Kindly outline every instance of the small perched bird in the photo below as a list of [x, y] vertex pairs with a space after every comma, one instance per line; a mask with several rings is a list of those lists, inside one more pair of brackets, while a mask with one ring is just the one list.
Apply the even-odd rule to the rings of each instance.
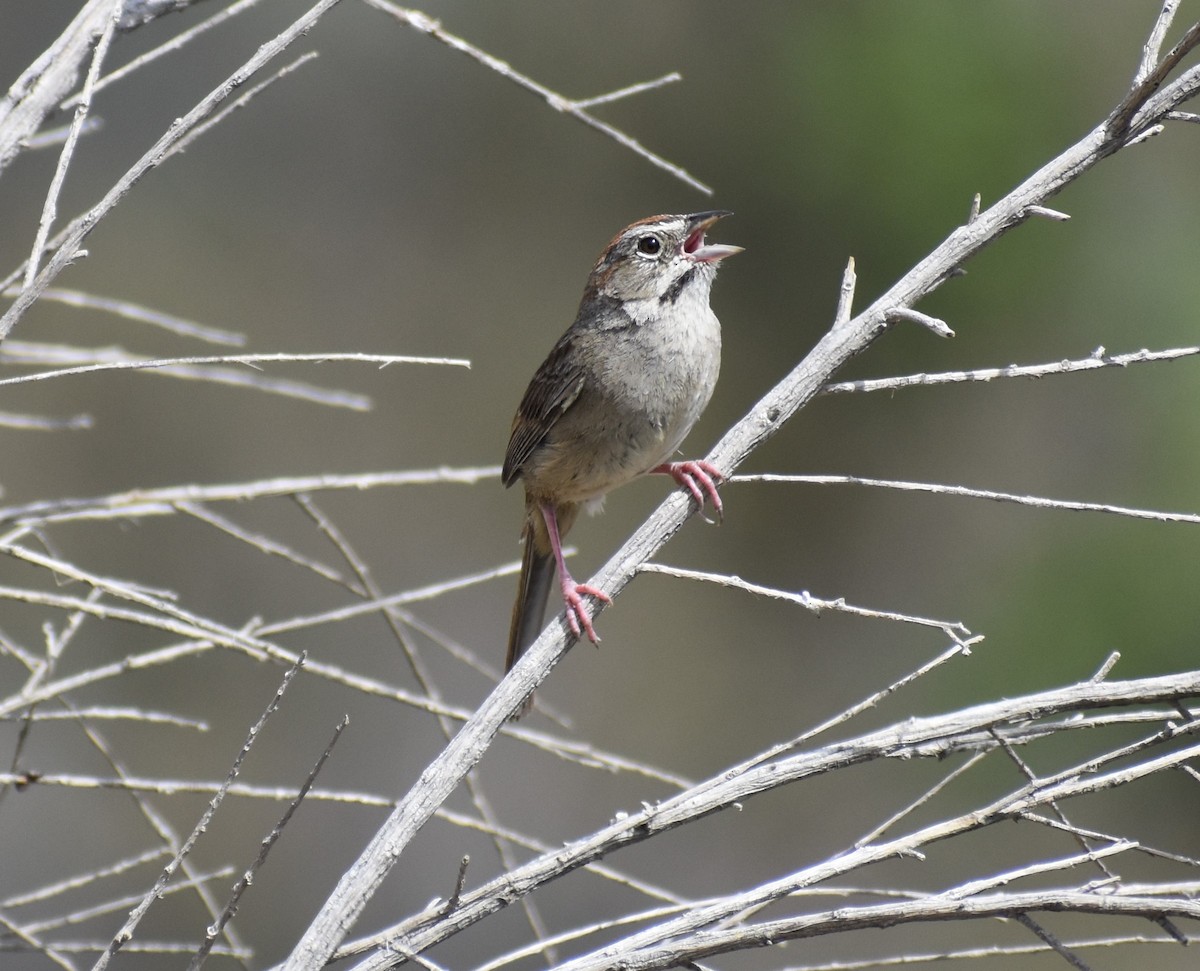
[[722, 474], [707, 461], [669, 461], [708, 403], [719, 375], [721, 327], [708, 302], [719, 262], [742, 248], [705, 242], [705, 232], [727, 211], [707, 211], [686, 215], [657, 215], [631, 224], [611, 241], [591, 271], [575, 320], [534, 375], [516, 412], [501, 477], [506, 488], [523, 479], [526, 491], [522, 569], [510, 629], [506, 665], [508, 671], [539, 634], [556, 566], [568, 623], [574, 634], [599, 642], [583, 596], [610, 601], [602, 590], [574, 581], [564, 561], [561, 544], [582, 506], [596, 512], [609, 491], [647, 473], [670, 474], [702, 507], [707, 496], [719, 516], [723, 508], [716, 486]]

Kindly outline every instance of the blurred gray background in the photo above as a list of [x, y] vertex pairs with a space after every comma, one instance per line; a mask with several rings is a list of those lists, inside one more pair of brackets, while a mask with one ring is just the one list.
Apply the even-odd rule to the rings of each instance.
[[[499, 464], [516, 404], [535, 367], [572, 318], [591, 262], [614, 232], [645, 214], [723, 207], [736, 211], [711, 237], [747, 248], [723, 267], [713, 295], [726, 343], [719, 389], [685, 449], [698, 457], [804, 354], [830, 323], [846, 258], [856, 258], [861, 308], [965, 219], [973, 192], [987, 205], [1098, 123], [1124, 95], [1156, 2], [722, 2], [438, 3], [422, 8], [452, 30], [565, 96], [590, 97], [678, 69], [684, 81], [595, 111], [717, 190], [709, 199], [482, 67], [353, 0], [345, 0], [293, 49], [321, 55], [148, 176], [86, 242], [89, 255], [58, 282], [247, 334], [249, 351], [353, 351], [469, 357], [471, 370], [337, 364], [270, 366], [270, 373], [371, 395], [369, 414], [145, 373], [108, 373], [3, 389], [2, 410], [94, 416], [92, 430], [50, 434], [0, 429], [3, 504], [186, 483], [240, 482], [276, 476]], [[1196, 528], [849, 487], [732, 484], [720, 529], [693, 518], [659, 560], [863, 605], [958, 621], [987, 637], [974, 651], [858, 721], [856, 729], [1082, 679], [1119, 650], [1118, 678], [1194, 667], [1200, 608]], [[577, 646], [540, 692], [589, 743], [699, 778], [793, 736], [914, 668], [945, 646], [934, 632], [837, 616], [646, 575], [601, 616], [602, 649]], [[945, 342], [914, 326], [888, 332], [842, 378], [1032, 363], [1197, 343], [1200, 126], [1180, 126], [1099, 166], [1054, 201], [1071, 222], [1034, 221], [1009, 234], [921, 306], [957, 331]], [[1149, 508], [1196, 511], [1199, 372], [1188, 360], [1085, 375], [816, 400], [741, 471], [841, 473], [927, 481]], [[939, 777], [939, 766], [904, 766], [775, 794], [611, 862], [692, 896], [752, 885], [848, 845]], [[100, 573], [178, 592], [181, 605], [237, 626], [350, 603], [347, 592], [180, 516], [57, 529], [55, 552]], [[522, 496], [489, 482], [317, 496], [389, 593], [493, 567], [516, 559]], [[97, 96], [103, 128], [81, 141], [59, 208], [66, 218], [93, 204], [163, 130], [309, 6], [272, 0]], [[132, 775], [197, 779], [221, 777], [282, 672], [215, 652], [106, 684], [78, 700], [168, 709], [212, 722], [207, 734], [115, 724], [103, 730]], [[257, 784], [297, 785], [344, 711], [352, 722], [320, 784], [399, 796], [443, 742], [429, 716], [301, 676], [246, 767]], [[0, 805], [1, 895], [142, 850], [151, 838], [125, 795], [29, 789]], [[262, 964], [281, 958], [380, 820], [379, 811], [306, 805], [243, 904], [239, 928]], [[554, 845], [671, 791], [661, 784], [579, 768], [503, 739], [477, 771], [503, 822]], [[464, 851], [476, 885], [499, 868], [487, 841], [434, 821], [364, 916], [363, 932], [449, 891]], [[1157, 780], [1071, 818], [1198, 855], [1193, 792]], [[167, 356], [215, 350], [105, 315], [39, 303], [11, 336]], [[515, 581], [508, 577], [419, 606], [419, 617], [498, 668]], [[414, 687], [385, 624], [373, 616], [280, 639], [327, 661]], [[0, 178], [0, 265], [5, 273], [27, 256], [57, 152], [24, 153]], [[666, 482], [635, 482], [573, 531], [575, 575], [587, 578], [661, 500]], [[74, 0], [7, 4], [0, 18], [0, 82], [5, 88], [61, 31], [80, 5]], [[196, 851], [199, 867], [249, 860], [281, 806], [235, 799]], [[540, 904], [553, 929], [641, 906], [628, 892], [579, 874]], [[336, 557], [288, 499], [219, 507], [218, 512], [330, 562]], [[109, 772], [73, 726], [35, 729], [22, 764], [46, 772]], [[449, 967], [469, 967], [529, 936], [517, 907], [433, 954]], [[96, 623], [63, 664], [81, 669], [163, 642], [140, 628]], [[838, 939], [737, 956], [722, 967], [773, 967], [861, 955], [862, 942]], [[219, 9], [210, 2], [116, 39], [114, 67]], [[425, 644], [447, 700], [472, 708], [490, 681]], [[149, 937], [197, 934], [205, 918], [184, 894], [151, 913]], [[36, 648], [47, 613], [9, 603], [0, 610], [5, 638]], [[957, 792], [964, 805], [1014, 780], [999, 762]], [[977, 864], [1004, 867], [1011, 830], [976, 838]], [[205, 802], [196, 795], [155, 802], [185, 832]], [[941, 886], [941, 860], [894, 878], [904, 886]], [[945, 932], [963, 943], [1027, 935], [963, 925]], [[5, 562], [0, 582], [31, 586], [35, 574]], [[80, 938], [112, 933], [112, 919], [87, 925]], [[1157, 968], [1186, 966], [1164, 948]], [[9, 664], [5, 694], [25, 677]], [[1013, 967], [1062, 966], [1035, 957]]]

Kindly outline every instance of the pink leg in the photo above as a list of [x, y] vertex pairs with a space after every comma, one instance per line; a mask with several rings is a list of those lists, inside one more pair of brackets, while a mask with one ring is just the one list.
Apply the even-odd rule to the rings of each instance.
[[576, 583], [567, 568], [563, 556], [555, 509], [552, 504], [544, 503], [540, 507], [547, 528], [552, 549], [558, 569], [568, 625], [577, 638], [585, 631], [592, 644], [598, 644], [600, 640], [594, 629], [590, 615], [583, 602], [582, 595], [590, 595], [606, 603], [611, 603], [611, 598], [603, 591], [590, 585]]
[[723, 506], [715, 484], [725, 477], [716, 467], [707, 461], [699, 460], [665, 463], [649, 470], [654, 473], [671, 475], [679, 485], [687, 489], [702, 511], [706, 496], [711, 503], [719, 519], [723, 517]]

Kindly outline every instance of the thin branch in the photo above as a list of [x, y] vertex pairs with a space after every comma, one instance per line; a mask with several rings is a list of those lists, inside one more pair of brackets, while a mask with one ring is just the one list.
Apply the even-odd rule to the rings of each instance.
[[[0, 319], [0, 341], [7, 338], [13, 327], [61, 271], [80, 255], [82, 244], [95, 226], [133, 187], [150, 169], [160, 164], [176, 152], [179, 142], [195, 127], [212, 115], [222, 103], [268, 63], [300, 37], [305, 35], [338, 0], [319, 0], [314, 6], [274, 39], [262, 45], [250, 59], [182, 118], [175, 121], [150, 149], [135, 163], [92, 209], [74, 220], [64, 231], [61, 242], [38, 275]], [[3, 146], [0, 144], [0, 166], [4, 161]]]
[[[1200, 73], [1193, 69], [1179, 78], [1174, 90], [1163, 92], [1161, 87], [1165, 80], [1200, 41], [1200, 22], [1192, 25], [1159, 62], [1148, 70], [1144, 60], [1137, 70], [1132, 88], [1121, 104], [1114, 110], [1108, 122], [1109, 130], [1116, 138], [1135, 137], [1157, 120], [1168, 109], [1161, 107], [1162, 102], [1193, 96]], [[1153, 43], [1162, 23], [1161, 16], [1150, 36]], [[1169, 0], [1163, 7], [1163, 15], [1170, 9], [1173, 15], [1174, 4]], [[1165, 23], [1169, 26], [1169, 15]]]
[[[93, 91], [98, 92], [119, 81], [148, 64], [167, 54], [176, 52], [200, 35], [258, 4], [262, 0], [238, 0], [238, 2], [184, 31], [160, 45], [140, 55], [97, 81]], [[59, 107], [63, 110], [73, 109], [81, 96], [75, 95], [64, 100]]]
[[53, 431], [85, 430], [93, 427], [94, 422], [89, 414], [79, 414], [65, 418], [51, 418], [45, 416], [0, 412], [0, 426], [16, 430]]
[[[0, 586], [0, 598], [68, 610], [80, 610], [104, 619], [123, 621], [175, 634], [188, 640], [188, 644], [166, 649], [172, 661], [182, 653], [205, 650], [215, 644], [245, 654], [258, 661], [271, 661], [282, 664], [296, 664], [300, 657], [298, 653], [225, 626], [206, 618], [186, 619], [191, 615], [163, 603], [154, 610], [142, 610], [89, 602], [79, 598], [47, 593], [43, 591]], [[437, 703], [413, 693], [343, 669], [337, 665], [309, 660], [305, 666], [308, 673], [352, 688], [365, 694], [382, 697], [433, 713], [443, 713], [465, 721], [469, 714], [467, 710]], [[0, 702], [0, 710], [12, 704], [20, 706], [30, 700], [19, 697]], [[115, 666], [105, 666], [104, 670], [119, 674], [128, 669], [122, 661]], [[160, 664], [165, 652], [149, 652], [147, 657]], [[35, 699], [46, 696], [47, 688], [35, 693]], [[92, 679], [93, 671], [78, 677]]]
[[[1019, 957], [1045, 954], [1048, 949], [1045, 945], [1012, 945], [957, 949], [934, 952], [907, 953], [901, 956], [827, 962], [812, 964], [789, 965], [786, 971], [870, 971], [874, 969], [917, 966], [939, 962], [975, 960], [990, 957]], [[1127, 936], [1067, 941], [1067, 946], [1074, 950], [1113, 948], [1124, 945], [1174, 944], [1175, 942], [1160, 938], [1154, 938], [1143, 935], [1127, 935]], [[1189, 943], [1200, 943], [1200, 936], [1195, 935], [1188, 938]]]
[[[711, 573], [649, 563], [639, 566], [639, 573], [656, 573], [683, 579], [697, 580], [744, 591], [752, 594], [795, 603], [817, 615], [824, 611], [840, 612], [862, 617], [936, 628], [960, 644], [974, 636], [961, 622], [940, 620], [852, 605], [841, 598], [830, 600], [813, 597], [808, 591], [792, 592], [751, 583], [736, 576]], [[738, 477], [737, 481], [753, 480], [759, 477]]]
[[[197, 879], [197, 874], [191, 862], [182, 851], [183, 845], [174, 828], [152, 803], [138, 793], [127, 790], [130, 798], [167, 855], [178, 855], [179, 869], [186, 880], [193, 881], [191, 885], [209, 917], [214, 919], [218, 912], [216, 904], [207, 882]], [[81, 718], [77, 722], [84, 736], [120, 779], [128, 779], [128, 771], [118, 759], [107, 742], [88, 721]], [[233, 928], [226, 928], [225, 936], [231, 949], [239, 950], [244, 948], [239, 936]], [[74, 702], [62, 696], [59, 702], [74, 710]]]
[[[878, 759], [943, 758], [952, 752], [973, 752], [996, 745], [989, 731], [1019, 729], [1031, 720], [1130, 703], [1168, 703], [1176, 698], [1200, 696], [1200, 671], [1184, 675], [1119, 682], [1088, 683], [966, 708], [930, 718], [908, 718], [878, 731], [731, 773], [728, 769], [675, 796], [637, 812], [539, 858], [464, 895], [459, 909], [444, 923], [432, 906], [373, 937], [378, 946], [400, 938], [410, 952], [424, 950], [512, 902], [515, 894], [526, 893], [586, 863], [784, 785]], [[1200, 757], [1200, 743], [1158, 757], [1106, 773], [1096, 770], [1102, 760], [1071, 766], [1047, 780], [1027, 784], [976, 809], [886, 842], [857, 848], [739, 894], [722, 897], [710, 907], [693, 907], [677, 920], [658, 924], [625, 943], [632, 949], [712, 925], [752, 908], [886, 859], [897, 859], [917, 853], [922, 847], [1008, 819], [1018, 818], [1038, 806], [1123, 785]], [[385, 949], [357, 965], [354, 971], [378, 971], [396, 966]]]
[[[43, 291], [41, 299], [79, 308], [100, 310], [126, 319], [159, 327], [175, 335], [216, 344], [232, 346], [242, 346], [247, 342], [243, 334], [197, 323], [125, 300], [103, 297], [72, 289], [50, 287]], [[10, 288], [3, 292], [3, 296], [12, 298], [17, 296], [20, 291]]]
[[275, 556], [355, 593], [361, 593], [361, 589], [357, 587], [345, 576], [335, 569], [313, 558], [300, 553], [262, 533], [250, 531], [201, 504], [181, 502], [176, 507], [181, 511], [199, 520], [269, 556]]
[[[1109, 834], [1087, 829], [1063, 822], [1061, 819], [1044, 816], [1034, 812], [1022, 812], [1018, 814], [1020, 819], [1029, 821], [1044, 827], [1087, 839], [1101, 841], [1113, 841], [1113, 837]], [[1135, 847], [1137, 853], [1159, 860], [1164, 860], [1193, 868], [1200, 868], [1200, 861], [1186, 856], [1158, 849], [1140, 841]]]
[[176, 152], [186, 151], [192, 143], [225, 120], [230, 115], [246, 107], [252, 100], [275, 84], [306, 64], [314, 60], [319, 56], [317, 52], [310, 51], [277, 70], [273, 74], [251, 87], [239, 97], [220, 110], [216, 112], [207, 120], [197, 125], [180, 140], [175, 148]]
[[1165, 901], [1159, 898], [1123, 898], [1068, 891], [1045, 891], [1016, 894], [1000, 894], [963, 901], [933, 897], [911, 902], [854, 907], [705, 932], [697, 931], [663, 946], [631, 947], [612, 946], [559, 966], [559, 971], [597, 971], [619, 965], [625, 971], [650, 971], [737, 950], [774, 945], [784, 941], [806, 939], [852, 930], [937, 921], [1003, 918], [1016, 919], [1030, 911], [1143, 917], [1149, 914], [1162, 913], [1194, 919], [1200, 917], [1200, 902], [1181, 900]]
[[470, 855], [464, 855], [461, 859], [454, 888], [443, 909], [443, 914], [448, 914], [457, 909], [465, 886], [467, 872], [470, 862]]
[[1135, 87], [1142, 84], [1150, 76], [1159, 60], [1161, 50], [1181, 0], [1165, 0], [1147, 39], [1143, 47], [1142, 56], [1134, 75], [1132, 83]]
[[572, 102], [577, 109], [588, 109], [598, 105], [611, 103], [625, 98], [657, 89], [666, 85], [683, 81], [683, 76], [677, 72], [672, 72], [651, 81], [636, 83], [609, 93], [586, 99], [579, 99]]
[[855, 848], [860, 848], [875, 842], [893, 827], [932, 799], [955, 780], [969, 771], [991, 753], [985, 752], [977, 752], [939, 781], [919, 797], [879, 824], [855, 842]]
[[[218, 918], [206, 927], [203, 941], [188, 967], [188, 971], [198, 971], [212, 951], [221, 932], [236, 913], [239, 901], [252, 882], [255, 875], [266, 862], [267, 856], [300, 805], [311, 790], [317, 777], [349, 722], [348, 716], [343, 716], [335, 729], [332, 737], [305, 778], [299, 789], [291, 800], [282, 816], [267, 836], [261, 841], [257, 857], [236, 882], [230, 893], [228, 901]], [[279, 693], [286, 689], [286, 680]]]
[[660, 86], [676, 79], [672, 75], [594, 98], [577, 101], [566, 98], [516, 70], [505, 62], [442, 28], [440, 22], [419, 11], [399, 7], [387, 0], [362, 0], [368, 5], [388, 14], [405, 25], [435, 39], [480, 63], [521, 87], [539, 96], [552, 108], [570, 116], [605, 135], [705, 195], [712, 195], [713, 190], [682, 168], [646, 148], [636, 140], [615, 127], [596, 118], [583, 109], [589, 106]]
[[[24, 139], [22, 147], [32, 151], [38, 151], [60, 145], [65, 141], [73, 129], [73, 125], [67, 125], [43, 130], [37, 134]], [[90, 117], [79, 127], [79, 136], [93, 134], [103, 128], [103, 122], [98, 118]]]
[[52, 225], [57, 215], [57, 205], [82, 127], [88, 116], [95, 85], [102, 64], [106, 56], [123, 9], [124, 0], [111, 0], [109, 18], [96, 44], [85, 80], [82, 93], [56, 166], [44, 204], [32, 251], [27, 263], [23, 291], [28, 290], [32, 286], [38, 270], [38, 264]]
[[821, 394], [858, 393], [880, 391], [888, 391], [917, 386], [938, 386], [947, 384], [973, 382], [988, 382], [1003, 378], [1039, 378], [1051, 375], [1129, 366], [1136, 364], [1175, 360], [1200, 354], [1200, 347], [1188, 347], [1157, 351], [1142, 350], [1125, 354], [1109, 355], [1104, 347], [1099, 347], [1088, 358], [1022, 366], [1010, 365], [1006, 367], [912, 375], [888, 378], [851, 381], [827, 384], [819, 390]]
[[11, 909], [54, 898], [66, 893], [121, 874], [161, 858], [164, 854], [164, 850], [157, 848], [115, 862], [83, 874], [15, 895], [0, 900], [0, 907]]
[[264, 363], [285, 362], [312, 362], [321, 363], [337, 361], [378, 364], [384, 367], [393, 364], [426, 364], [455, 366], [469, 368], [471, 363], [464, 359], [338, 352], [322, 354], [301, 354], [281, 353], [145, 359], [98, 363], [10, 378], [0, 379], [0, 386], [18, 384], [54, 378], [112, 370], [135, 370], [218, 364], [241, 364], [253, 366]]
[[[122, 949], [122, 954], [189, 955], [195, 951], [195, 942], [189, 941], [142, 940], [129, 942]], [[105, 951], [109, 945], [107, 940], [75, 940], [56, 942], [52, 948], [31, 946], [26, 949], [48, 954], [92, 954]], [[246, 947], [218, 946], [213, 949], [213, 953], [232, 958], [244, 964], [253, 957], [253, 951]], [[76, 971], [75, 965], [65, 963], [60, 965], [70, 971]], [[13, 930], [14, 935], [20, 932]]]
[[[72, 926], [120, 911], [126, 911], [141, 899], [141, 894], [112, 899], [96, 905], [79, 909], [68, 913], [29, 922], [23, 925], [24, 929], [36, 933]], [[231, 867], [224, 867], [217, 870], [200, 874], [180, 880], [164, 888], [162, 892], [164, 897], [192, 890], [197, 890], [201, 886], [219, 879], [225, 879], [233, 872]]]
[[207, 721], [187, 717], [169, 712], [160, 712], [143, 708], [108, 706], [89, 706], [70, 711], [38, 711], [25, 716], [1, 715], [0, 721], [10, 721], [17, 717], [27, 717], [29, 721], [40, 722], [74, 720], [80, 718], [91, 720], [117, 720], [143, 722], [149, 725], [164, 725], [203, 732], [210, 730]]
[[1011, 503], [1037, 508], [1071, 511], [1096, 512], [1167, 523], [1200, 523], [1200, 514], [1147, 510], [1108, 504], [1055, 499], [949, 485], [892, 480], [880, 480], [854, 476], [758, 474], [732, 477], [731, 481], [742, 483], [799, 483], [819, 485], [848, 485], [985, 499], [990, 501]]
[[37, 132], [45, 119], [72, 88], [97, 38], [104, 30], [112, 9], [112, 0], [88, 0], [65, 30], [23, 73], [0, 100], [0, 174], [19, 153], [27, 140]]
[[848, 324], [852, 316], [853, 302], [857, 281], [854, 257], [849, 257], [843, 275], [833, 322], [833, 327], [840, 327]]
[[0, 522], [45, 523], [67, 518], [84, 519], [138, 518], [150, 515], [173, 515], [178, 513], [178, 504], [182, 502], [207, 503], [230, 502], [240, 503], [251, 500], [333, 490], [366, 490], [375, 488], [450, 483], [470, 485], [500, 476], [500, 466], [484, 466], [354, 474], [283, 477], [238, 483], [203, 485], [194, 484], [133, 491], [92, 498], [47, 500], [0, 509]]
[[[375, 580], [367, 564], [333, 522], [322, 513], [310, 496], [300, 496], [297, 501], [341, 554], [356, 576], [359, 589], [355, 591], [361, 598], [379, 601], [385, 593]], [[383, 611], [383, 618], [403, 654], [422, 692], [434, 701], [442, 701], [443, 695], [432, 673], [394, 608]], [[466, 781], [467, 789], [477, 813], [487, 826], [494, 830], [499, 826], [499, 820], [484, 790], [480, 779], [469, 776]], [[526, 899], [520, 903], [534, 934], [541, 939], [549, 934], [536, 902]], [[493, 835], [493, 845], [505, 869], [514, 867], [517, 861], [510, 845], [502, 839]], [[458, 723], [444, 716], [438, 716], [438, 728], [447, 742], [458, 728]], [[464, 857], [460, 877], [460, 885], [455, 895], [460, 894], [469, 857]]]
[[351, 618], [385, 612], [393, 607], [435, 599], [449, 593], [469, 588], [517, 572], [519, 564], [512, 563], [430, 584], [425, 586], [359, 602], [311, 615], [301, 615], [262, 625], [257, 633], [267, 636], [329, 624], [342, 622]]
[[61, 345], [16, 341], [11, 338], [0, 347], [0, 363], [24, 365], [46, 363], [92, 366], [101, 363], [123, 367], [133, 366], [137, 373], [169, 378], [200, 381], [282, 395], [331, 407], [341, 407], [361, 411], [371, 410], [371, 398], [361, 394], [338, 390], [328, 390], [303, 382], [268, 376], [256, 368], [251, 370], [240, 364], [237, 369], [210, 365], [170, 365], [148, 368], [137, 368], [145, 359], [118, 348], [78, 348]]
[[888, 311], [885, 317], [887, 323], [906, 322], [914, 323], [927, 329], [936, 336], [943, 338], [950, 338], [955, 336], [954, 332], [943, 320], [928, 315], [907, 307], [899, 307]]
[[273, 698], [247, 736], [227, 775], [223, 788], [211, 800], [192, 831], [173, 858], [165, 867], [153, 886], [130, 913], [128, 918], [94, 966], [94, 971], [104, 971], [115, 954], [130, 941], [143, 916], [160, 896], [187, 854], [207, 828], [224, 798], [225, 792], [238, 776], [243, 762], [257, 738], [261, 735], [265, 723], [278, 708], [284, 694], [303, 662], [303, 655], [286, 673]]

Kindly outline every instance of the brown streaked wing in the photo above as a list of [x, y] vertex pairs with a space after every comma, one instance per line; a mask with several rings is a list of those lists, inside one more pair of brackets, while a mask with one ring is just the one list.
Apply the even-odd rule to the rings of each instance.
[[502, 482], [507, 487], [516, 481], [533, 452], [543, 443], [553, 426], [578, 397], [583, 387], [585, 376], [583, 368], [568, 361], [579, 359], [573, 351], [574, 339], [568, 335], [559, 341], [535, 374], [517, 410], [502, 470]]

